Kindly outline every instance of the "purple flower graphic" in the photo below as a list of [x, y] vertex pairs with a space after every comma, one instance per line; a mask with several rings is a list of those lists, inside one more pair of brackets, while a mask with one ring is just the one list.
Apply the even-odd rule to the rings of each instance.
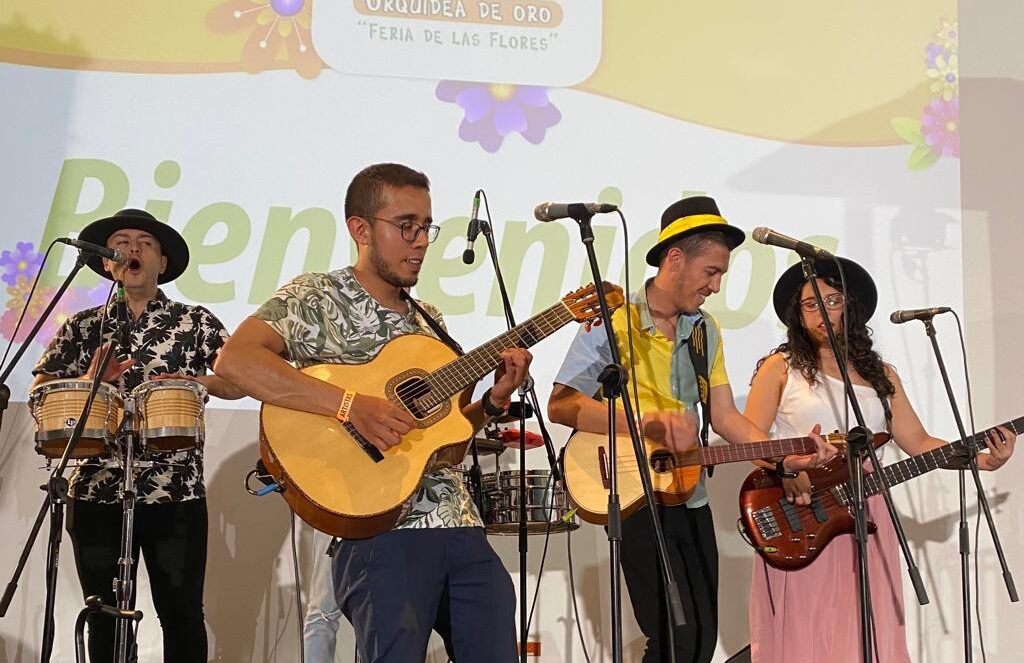
[[12, 339], [17, 321], [20, 316], [20, 308], [8, 308], [0, 317], [0, 335], [9, 340], [19, 343], [23, 342], [35, 321], [27, 313], [18, 332], [17, 337]]
[[4, 270], [4, 274], [0, 278], [9, 285], [16, 285], [19, 276], [33, 279], [42, 262], [42, 255], [34, 251], [33, 243], [28, 242], [18, 242], [14, 251], [6, 250], [0, 253], [0, 265]]
[[[0, 335], [8, 339], [12, 339], [16, 342], [23, 342], [49, 301], [55, 293], [55, 289], [40, 285], [36, 290], [30, 302], [27, 295], [31, 287], [31, 281], [23, 276], [18, 276], [15, 284], [6, 289], [10, 296], [6, 304], [6, 309], [0, 319]], [[14, 329], [27, 301], [28, 307], [16, 337], [14, 337]], [[49, 336], [44, 340], [37, 336], [41, 343], [48, 342]]]
[[[104, 304], [110, 289], [110, 282], [102, 282], [93, 287], [74, 287], [68, 289], [41, 327], [35, 342], [45, 347], [63, 324], [70, 316], [79, 311]], [[31, 288], [31, 279], [18, 275], [15, 284], [7, 288], [8, 298], [5, 311], [0, 318], [0, 336], [11, 340], [14, 328], [28, 299], [28, 295]], [[41, 285], [36, 289], [17, 335], [16, 341], [22, 343], [55, 293], [54, 288]]]
[[959, 158], [960, 143], [959, 128], [959, 99], [955, 97], [948, 101], [940, 98], [934, 100], [924, 107], [921, 122], [921, 131], [926, 145], [937, 155]]
[[948, 57], [948, 51], [942, 44], [930, 43], [925, 47], [925, 55], [926, 53], [925, 64], [926, 68], [931, 69], [936, 67], [936, 59], [941, 56], [944, 58]]
[[548, 98], [547, 89], [542, 87], [451, 81], [442, 81], [437, 85], [436, 96], [442, 101], [455, 103], [463, 109], [464, 116], [459, 128], [459, 137], [466, 141], [479, 143], [485, 151], [493, 153], [500, 148], [506, 136], [512, 133], [518, 133], [531, 143], [538, 144], [544, 140], [546, 130], [561, 121], [561, 114]]
[[80, 311], [102, 305], [107, 302], [107, 296], [110, 290], [110, 283], [106, 280], [91, 288], [81, 287], [69, 288], [40, 329], [38, 338], [41, 344], [46, 345], [69, 317]]

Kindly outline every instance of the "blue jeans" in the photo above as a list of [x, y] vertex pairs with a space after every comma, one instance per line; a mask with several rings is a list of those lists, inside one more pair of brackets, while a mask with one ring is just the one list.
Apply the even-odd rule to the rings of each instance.
[[314, 529], [313, 540], [313, 563], [304, 621], [303, 636], [306, 663], [333, 663], [335, 656], [336, 640], [339, 623], [342, 614], [336, 603], [331, 573], [331, 558], [325, 553], [333, 536]]
[[432, 629], [442, 636], [448, 656], [457, 663], [516, 663], [515, 594], [510, 576], [489, 544], [482, 528], [447, 528], [395, 530], [369, 539], [339, 541], [333, 562], [336, 602], [354, 627], [358, 652], [362, 663], [423, 663]]

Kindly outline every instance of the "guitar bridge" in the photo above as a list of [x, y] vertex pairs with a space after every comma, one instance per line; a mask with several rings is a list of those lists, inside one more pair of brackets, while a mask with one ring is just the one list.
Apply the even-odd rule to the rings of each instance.
[[768, 540], [782, 536], [782, 533], [771, 507], [765, 507], [752, 512], [752, 516], [763, 539]]
[[352, 437], [366, 454], [376, 463], [381, 462], [384, 458], [380, 450], [365, 438], [354, 426], [351, 422], [344, 422], [343, 427]]

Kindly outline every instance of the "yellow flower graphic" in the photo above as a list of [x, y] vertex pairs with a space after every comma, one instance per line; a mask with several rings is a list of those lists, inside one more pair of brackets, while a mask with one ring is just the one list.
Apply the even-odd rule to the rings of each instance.
[[939, 55], [935, 57], [934, 65], [926, 70], [927, 75], [931, 79], [930, 90], [942, 97], [945, 101], [949, 101], [958, 95], [959, 86], [958, 63], [958, 56], [955, 52], [949, 55]]
[[246, 30], [251, 32], [241, 54], [243, 67], [251, 73], [289, 66], [305, 79], [315, 78], [324, 67], [311, 42], [311, 0], [229, 0], [214, 8], [207, 17], [207, 25], [213, 32], [230, 33]]
[[940, 29], [935, 33], [936, 43], [940, 44], [951, 53], [958, 53], [958, 20], [941, 19], [940, 24]]

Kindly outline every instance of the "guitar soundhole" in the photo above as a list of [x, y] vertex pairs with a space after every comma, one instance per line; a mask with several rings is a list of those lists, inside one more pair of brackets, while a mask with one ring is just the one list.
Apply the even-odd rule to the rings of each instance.
[[674, 468], [673, 458], [671, 452], [660, 450], [654, 452], [650, 457], [650, 464], [653, 471], [659, 473], [664, 473], [671, 472]]
[[430, 385], [423, 379], [419, 377], [413, 377], [396, 386], [395, 393], [409, 412], [417, 419], [426, 419], [437, 406], [429, 398], [431, 390]]

